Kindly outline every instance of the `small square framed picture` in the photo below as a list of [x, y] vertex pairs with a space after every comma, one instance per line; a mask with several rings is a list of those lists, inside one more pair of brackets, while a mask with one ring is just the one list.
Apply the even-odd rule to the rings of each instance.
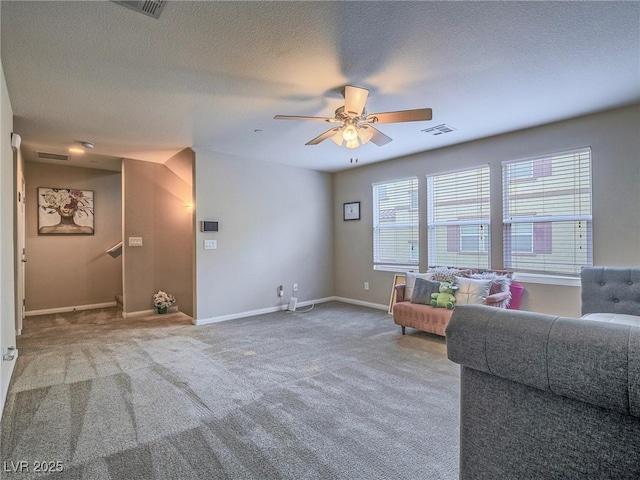
[[360, 202], [351, 202], [343, 204], [343, 221], [354, 220], [360, 220]]

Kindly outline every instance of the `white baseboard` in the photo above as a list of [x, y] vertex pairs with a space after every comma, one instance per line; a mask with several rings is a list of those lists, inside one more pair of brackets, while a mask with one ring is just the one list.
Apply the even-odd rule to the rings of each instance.
[[130, 312], [124, 312], [123, 310], [122, 314], [123, 318], [127, 318], [139, 316], [150, 315], [151, 315], [157, 312], [153, 309], [147, 309], [149, 310], [145, 310]]
[[335, 301], [339, 298], [338, 297], [333, 296], [329, 297], [326, 297], [318, 299], [306, 301], [298, 301], [297, 304], [298, 307], [312, 305], [334, 301]]
[[[145, 310], [130, 312], [122, 312], [123, 318], [126, 318], [139, 316], [152, 315], [157, 313], [156, 309], [149, 309]], [[174, 313], [179, 311], [178, 307], [179, 306], [175, 305], [168, 308], [167, 313]]]
[[[278, 306], [242, 312], [226, 315], [193, 320], [192, 324], [199, 326], [254, 316], [283, 311], [288, 309], [288, 304], [284, 304]], [[301, 307], [334, 301], [353, 304], [388, 311], [388, 305], [385, 305], [345, 298], [343, 297], [332, 296], [313, 300], [298, 302], [296, 307]]]
[[25, 316], [34, 316], [48, 314], [61, 313], [68, 312], [89, 310], [103, 308], [113, 307], [117, 306], [116, 301], [96, 304], [74, 306], [60, 307], [56, 308], [25, 311]]
[[367, 307], [382, 310], [388, 311], [389, 307], [388, 305], [369, 302], [353, 299], [343, 297], [339, 297], [335, 296], [337, 297], [333, 297], [333, 300], [345, 303], [347, 303]]
[[249, 311], [242, 312], [220, 316], [201, 319], [193, 319], [193, 324], [198, 326], [227, 321], [242, 318], [266, 314], [284, 310], [286, 310], [288, 305], [281, 305], [279, 306], [271, 307]]

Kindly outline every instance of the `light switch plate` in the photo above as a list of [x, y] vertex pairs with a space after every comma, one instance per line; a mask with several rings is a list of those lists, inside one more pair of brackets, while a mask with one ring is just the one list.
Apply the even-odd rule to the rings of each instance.
[[204, 240], [204, 249], [217, 249], [217, 240]]
[[128, 240], [128, 245], [134, 247], [139, 247], [143, 246], [143, 238], [141, 237], [129, 237]]

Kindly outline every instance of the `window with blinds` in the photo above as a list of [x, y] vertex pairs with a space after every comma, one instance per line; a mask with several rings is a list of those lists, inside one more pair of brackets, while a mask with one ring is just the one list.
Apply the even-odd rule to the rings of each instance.
[[428, 252], [429, 265], [438, 265], [486, 268], [490, 267], [490, 194], [489, 165], [476, 168], [435, 175], [427, 176], [427, 192], [428, 202], [427, 206]]
[[419, 255], [418, 232], [419, 228], [418, 203], [418, 178], [412, 178], [381, 183], [372, 184], [373, 198], [373, 254], [374, 268], [382, 269], [386, 267], [397, 268], [412, 268], [419, 265]]
[[590, 147], [528, 159], [503, 163], [503, 229], [504, 267], [511, 270], [524, 272], [578, 276], [582, 267], [592, 265], [591, 157]]

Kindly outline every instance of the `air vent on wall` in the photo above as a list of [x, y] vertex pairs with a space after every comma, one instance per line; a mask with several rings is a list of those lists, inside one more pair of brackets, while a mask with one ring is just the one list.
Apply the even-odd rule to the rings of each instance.
[[62, 161], [66, 161], [70, 160], [68, 155], [60, 154], [48, 153], [42, 152], [38, 152], [38, 158], [43, 159], [55, 160]]
[[456, 130], [456, 129], [448, 125], [444, 124], [441, 124], [436, 126], [425, 129], [421, 131], [435, 136], [440, 135], [447, 133], [449, 133]]
[[112, 0], [113, 2], [118, 4], [129, 8], [149, 16], [153, 18], [158, 19], [164, 7], [166, 0]]

